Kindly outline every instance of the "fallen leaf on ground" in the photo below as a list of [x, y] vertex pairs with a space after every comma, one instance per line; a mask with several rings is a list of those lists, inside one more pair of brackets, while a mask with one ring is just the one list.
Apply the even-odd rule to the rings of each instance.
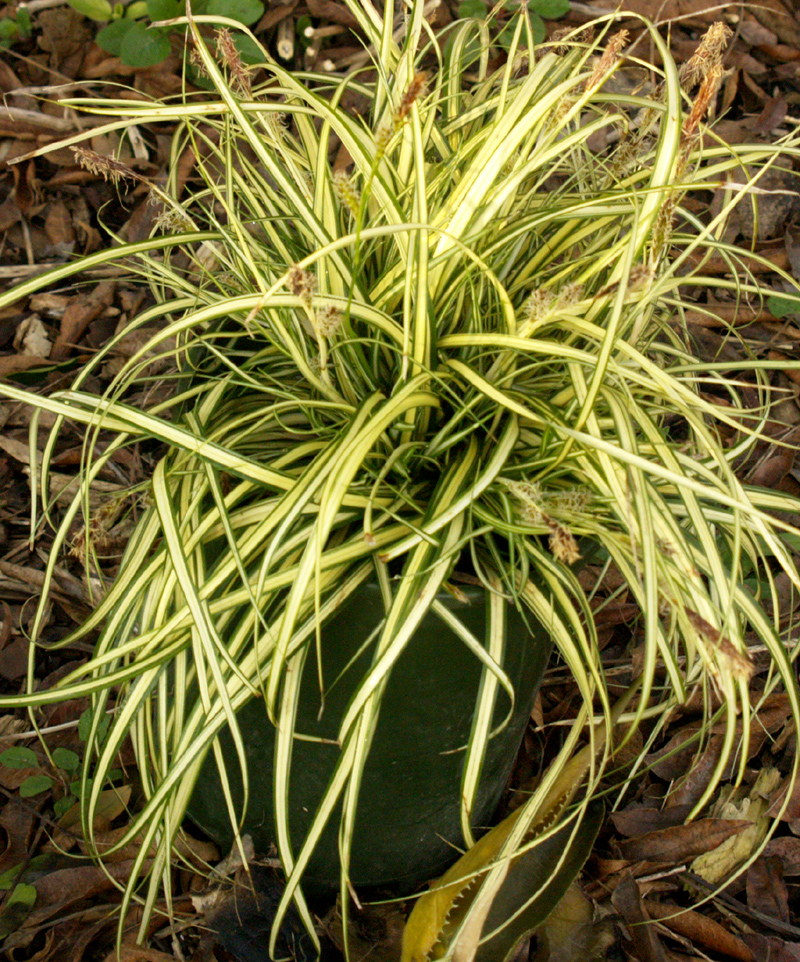
[[783, 875], [788, 876], [800, 875], [800, 838], [786, 836], [779, 838], [773, 838], [767, 844], [764, 851], [765, 856], [776, 856], [781, 859]]
[[751, 821], [716, 818], [706, 818], [692, 823], [667, 828], [618, 843], [623, 855], [632, 861], [649, 860], [663, 861], [677, 864], [715, 849], [727, 839], [751, 826]]
[[678, 906], [646, 899], [643, 903], [643, 908], [651, 919], [660, 921], [670, 930], [703, 946], [743, 962], [754, 962], [754, 955], [751, 949], [737, 937], [729, 932], [721, 925], [698, 912], [683, 909]]
[[115, 288], [115, 281], [103, 281], [97, 285], [91, 293], [77, 295], [71, 299], [62, 316], [60, 331], [50, 353], [51, 360], [62, 360], [68, 356], [72, 347], [76, 344], [90, 323], [111, 305]]
[[594, 905], [583, 893], [577, 884], [573, 883], [536, 933], [537, 947], [536, 962], [593, 962], [607, 958], [607, 951], [616, 940], [612, 922], [605, 920], [594, 920]]
[[647, 924], [650, 920], [643, 908], [638, 886], [632, 875], [627, 874], [622, 879], [612, 894], [611, 901], [627, 925], [628, 933], [633, 946], [635, 957], [641, 962], [668, 962], [667, 954], [654, 927]]
[[774, 791], [781, 777], [776, 769], [763, 769], [747, 796], [743, 797], [737, 792], [735, 798], [721, 806], [720, 816], [745, 821], [752, 823], [724, 841], [715, 849], [698, 856], [692, 864], [692, 871], [708, 882], [717, 884], [739, 865], [748, 859], [765, 838], [772, 821], [766, 813], [769, 803], [765, 797]]
[[750, 908], [770, 917], [787, 923], [791, 923], [791, 913], [789, 907], [787, 886], [783, 878], [781, 860], [776, 856], [766, 856], [762, 855], [747, 870], [746, 881], [747, 903]]
[[20, 354], [15, 354], [6, 356], [0, 357], [0, 378], [5, 378], [28, 370], [35, 367], [49, 366], [52, 362], [47, 357], [27, 356]]
[[38, 316], [34, 314], [22, 321], [19, 325], [15, 334], [13, 345], [16, 350], [25, 357], [46, 357], [50, 352], [52, 346], [47, 329]]
[[691, 806], [676, 806], [665, 809], [656, 808], [637, 803], [633, 803], [623, 810], [611, 813], [610, 818], [619, 834], [627, 838], [635, 838], [652, 832], [682, 824], [691, 811]]

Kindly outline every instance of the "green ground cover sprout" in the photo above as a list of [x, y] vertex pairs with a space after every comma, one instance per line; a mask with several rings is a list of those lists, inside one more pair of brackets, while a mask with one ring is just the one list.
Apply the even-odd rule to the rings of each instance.
[[31, 38], [31, 18], [27, 7], [21, 6], [11, 14], [0, 18], [0, 49], [5, 49], [10, 47], [19, 40], [25, 40]]
[[[748, 643], [763, 646], [772, 662], [766, 689], [782, 683], [799, 718], [792, 643], [765, 607], [781, 571], [799, 588], [787, 514], [800, 506], [789, 496], [741, 484], [734, 467], [756, 444], [774, 401], [764, 360], [743, 360], [736, 377], [755, 386], [760, 407], [744, 406], [726, 363], [697, 362], [685, 345], [682, 312], [709, 289], [747, 301], [763, 293], [723, 234], [726, 215], [748, 192], [730, 193], [724, 210], [706, 223], [681, 203], [687, 194], [711, 190], [732, 170], [761, 168], [798, 153], [794, 134], [775, 147], [720, 144], [703, 126], [721, 79], [725, 27], [712, 28], [695, 56], [679, 71], [661, 35], [644, 26], [664, 65], [649, 93], [606, 90], [628, 42], [611, 17], [534, 49], [531, 21], [522, 7], [503, 68], [488, 73], [488, 26], [475, 19], [453, 25], [446, 62], [417, 2], [408, 5], [404, 36], [393, 38], [394, 9], [347, 0], [375, 54], [375, 68], [343, 77], [288, 72], [263, 52], [267, 80], [255, 86], [231, 39], [236, 22], [216, 17], [216, 47], [198, 29], [213, 17], [187, 18], [188, 31], [216, 94], [160, 104], [116, 100], [66, 103], [114, 119], [92, 135], [136, 124], [175, 124], [174, 156], [194, 148], [204, 186], [180, 197], [173, 178], [152, 193], [159, 219], [151, 239], [101, 252], [20, 285], [0, 299], [0, 306], [99, 262], [124, 261], [154, 295], [134, 326], [162, 326], [100, 397], [84, 388], [115, 343], [106, 346], [69, 389], [39, 399], [9, 384], [1, 392], [57, 416], [38, 476], [44, 513], [33, 518], [58, 527], [48, 577], [82, 516], [87, 574], [104, 581], [87, 506], [92, 481], [117, 450], [145, 439], [166, 451], [139, 496], [145, 506], [115, 582], [106, 586], [78, 637], [103, 628], [92, 659], [50, 691], [31, 691], [2, 701], [7, 709], [89, 696], [97, 719], [115, 708], [108, 733], [83, 768], [84, 835], [91, 840], [93, 810], [124, 738], [133, 738], [145, 799], [116, 848], [142, 837], [139, 859], [124, 901], [143, 900], [142, 936], [159, 893], [171, 894], [170, 862], [198, 773], [210, 752], [223, 778], [240, 767], [247, 793], [244, 739], [236, 712], [257, 696], [278, 727], [274, 767], [278, 850], [288, 878], [281, 914], [293, 900], [311, 930], [313, 921], [302, 892], [303, 871], [329, 814], [340, 801], [343, 889], [363, 767], [390, 668], [457, 565], [548, 629], [585, 702], [582, 714], [517, 825], [535, 825], [545, 811], [559, 814], [544, 834], [580, 824], [615, 747], [611, 707], [588, 594], [575, 573], [581, 560], [616, 570], [641, 611], [642, 691], [622, 719], [656, 739], [666, 712], [699, 690], [709, 723], [725, 722], [724, 748], [696, 813], [711, 799], [729, 762], [741, 774], [751, 715]], [[319, 641], [319, 625], [368, 579], [378, 579], [387, 607], [373, 662], [340, 725], [341, 759], [305, 843], [291, 844], [287, 806], [298, 670]], [[490, 653], [500, 627], [492, 620], [488, 648], [463, 635], [487, 677], [464, 759], [463, 836], [471, 844], [470, 806], [504, 673]], [[56, 437], [65, 420], [88, 428], [81, 490], [61, 517], [55, 515], [47, 480]], [[590, 719], [594, 752], [580, 771], [587, 788], [563, 812], [548, 798]], [[130, 388], [153, 380], [153, 351], [173, 363], [172, 392], [147, 406], [130, 404]], [[142, 176], [83, 149], [83, 159], [114, 177]], [[703, 274], [704, 256], [720, 252], [732, 266], [726, 278]], [[476, 926], [471, 908], [452, 937], [461, 943]], [[351, 92], [369, 108], [361, 115], [342, 106]], [[234, 754], [223, 758], [218, 736], [229, 730]], [[239, 825], [240, 804], [228, 793], [231, 823]]]
[[[121, 59], [124, 64], [139, 68], [153, 66], [163, 61], [171, 52], [170, 34], [177, 32], [169, 26], [156, 24], [184, 16], [186, 9], [186, 0], [134, 0], [126, 4], [118, 3], [112, 4], [107, 0], [68, 0], [71, 7], [91, 20], [105, 24], [98, 30], [95, 40], [102, 49]], [[261, 0], [195, 0], [191, 7], [196, 15], [223, 15], [248, 27], [254, 24], [263, 16], [264, 6]], [[248, 64], [261, 61], [259, 49], [246, 35], [239, 33], [236, 37], [240, 55]]]

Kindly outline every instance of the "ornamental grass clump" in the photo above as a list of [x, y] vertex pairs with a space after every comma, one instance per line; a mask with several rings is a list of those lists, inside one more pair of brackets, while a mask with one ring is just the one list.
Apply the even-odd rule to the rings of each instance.
[[[215, 93], [173, 103], [73, 102], [80, 109], [119, 116], [107, 126], [175, 124], [174, 157], [193, 149], [203, 188], [180, 195], [175, 172], [152, 196], [160, 212], [152, 238], [96, 254], [16, 288], [4, 302], [102, 261], [124, 261], [154, 295], [132, 326], [159, 329], [99, 397], [82, 388], [115, 345], [105, 347], [68, 390], [34, 401], [58, 419], [40, 471], [45, 517], [58, 525], [49, 576], [87, 504], [93, 480], [119, 449], [145, 439], [164, 445], [151, 479], [139, 489], [141, 515], [114, 583], [104, 586], [78, 638], [102, 628], [93, 658], [50, 691], [32, 691], [4, 704], [36, 706], [90, 695], [97, 723], [113, 707], [111, 727], [83, 771], [86, 837], [108, 772], [127, 735], [137, 752], [145, 802], [114, 847], [142, 840], [127, 898], [144, 900], [142, 931], [162, 888], [170, 895], [170, 860], [202, 766], [213, 758], [236, 837], [249, 792], [246, 740], [237, 712], [257, 698], [274, 725], [275, 842], [288, 880], [279, 915], [293, 900], [311, 929], [302, 876], [329, 818], [337, 818], [344, 890], [363, 771], [388, 680], [416, 628], [444, 589], [458, 594], [457, 570], [547, 630], [585, 705], [548, 777], [526, 804], [520, 824], [542, 825], [543, 836], [581, 821], [613, 751], [612, 713], [589, 597], [576, 574], [585, 562], [616, 570], [640, 608], [641, 676], [625, 720], [630, 731], [646, 716], [654, 739], [668, 710], [700, 690], [708, 721], [725, 721], [724, 747], [696, 813], [709, 801], [730, 761], [743, 773], [736, 726], [747, 744], [751, 712], [749, 643], [764, 646], [772, 662], [768, 685], [783, 684], [799, 717], [789, 642], [763, 606], [782, 571], [800, 588], [787, 533], [791, 497], [742, 484], [734, 466], [756, 446], [773, 401], [763, 361], [743, 361], [733, 383], [724, 364], [696, 362], [685, 346], [682, 312], [710, 288], [745, 300], [762, 296], [757, 281], [722, 237], [727, 212], [748, 193], [730, 194], [724, 210], [706, 224], [681, 205], [685, 195], [718, 187], [728, 171], [757, 168], [797, 152], [794, 138], [776, 147], [718, 144], [704, 126], [719, 84], [721, 36], [711, 31], [688, 68], [679, 72], [658, 32], [645, 28], [665, 65], [651, 94], [606, 92], [628, 41], [608, 17], [595, 23], [595, 39], [572, 35], [534, 49], [523, 7], [506, 65], [489, 73], [487, 27], [475, 20], [455, 24], [445, 61], [417, 2], [409, 6], [402, 39], [393, 39], [393, 9], [347, 0], [377, 66], [347, 77], [290, 73], [264, 54], [266, 81], [254, 82], [224, 32], [242, 25], [205, 16], [183, 21]], [[305, 840], [290, 837], [288, 801], [299, 669], [323, 643], [322, 626], [368, 580], [379, 584], [386, 608], [369, 668], [340, 720], [338, 762]], [[485, 679], [464, 757], [462, 826], [465, 844], [474, 842], [471, 810], [496, 703], [512, 691], [502, 667], [502, 605], [491, 604], [486, 642], [457, 627], [469, 657], [481, 660]], [[81, 492], [56, 520], [47, 481], [55, 437], [66, 419], [88, 426]], [[555, 805], [551, 792], [590, 719], [593, 751], [569, 778], [586, 788], [570, 805]], [[172, 364], [171, 391], [149, 406], [130, 404], [132, 387], [151, 381], [154, 352]], [[445, 954], [475, 928], [470, 909], [448, 937], [425, 935], [425, 958]], [[87, 517], [81, 550], [94, 588], [104, 579]], [[712, 252], [729, 259], [729, 277], [705, 277], [702, 262]], [[736, 389], [744, 377], [757, 386], [762, 408], [746, 407]], [[495, 877], [514, 852], [492, 852]], [[6, 385], [5, 395], [31, 402], [30, 394]], [[203, 24], [220, 26], [216, 51]], [[532, 844], [520, 830], [511, 842]]]

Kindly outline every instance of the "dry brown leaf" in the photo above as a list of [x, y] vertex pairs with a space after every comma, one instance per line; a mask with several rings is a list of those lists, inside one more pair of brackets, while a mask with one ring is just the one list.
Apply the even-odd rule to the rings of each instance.
[[[368, 959], [375, 962], [396, 962], [400, 959], [402, 933], [405, 921], [405, 917], [396, 904], [365, 905], [361, 911], [352, 912], [348, 929], [348, 949], [350, 959]], [[328, 913], [323, 921], [325, 932], [337, 948], [344, 954], [345, 948], [344, 936], [339, 901]]]
[[17, 945], [25, 945], [31, 931], [83, 901], [115, 887], [114, 882], [125, 882], [129, 877], [134, 863], [130, 861], [119, 865], [109, 865], [104, 868], [94, 865], [86, 865], [58, 870], [36, 879], [32, 884], [37, 889], [37, 898], [33, 911], [29, 914], [23, 927], [5, 942], [3, 948], [7, 951]]
[[536, 933], [537, 945], [536, 962], [591, 962], [607, 958], [607, 951], [616, 940], [612, 922], [605, 920], [596, 921], [594, 917], [594, 905], [574, 882]]
[[[96, 833], [105, 833], [111, 822], [125, 811], [130, 801], [131, 785], [124, 785], [118, 788], [113, 788], [105, 790], [100, 794], [95, 811], [95, 818], [93, 826]], [[58, 820], [58, 826], [63, 830], [83, 835], [81, 820], [81, 804], [77, 802]]]
[[752, 950], [737, 937], [729, 932], [722, 926], [701, 913], [690, 910], [684, 910], [677, 906], [644, 899], [643, 906], [650, 919], [659, 920], [672, 931], [712, 950], [743, 962], [755, 962]]
[[627, 838], [633, 838], [674, 826], [683, 824], [691, 810], [691, 806], [673, 807], [663, 810], [641, 804], [633, 803], [623, 810], [611, 813], [610, 818], [619, 834]]
[[800, 962], [800, 943], [791, 943], [777, 937], [768, 937], [757, 934], [748, 934], [742, 936], [743, 941], [752, 948], [755, 958], [762, 962]]
[[766, 856], [762, 855], [747, 869], [746, 882], [747, 901], [750, 908], [772, 918], [788, 923], [792, 921], [788, 900], [788, 890], [782, 874], [782, 860], [776, 856]]
[[782, 782], [771, 803], [769, 811], [769, 816], [777, 816], [786, 799], [787, 791], [789, 795], [786, 809], [780, 817], [785, 821], [793, 821], [800, 818], [800, 777], [794, 780], [789, 776]]
[[749, 827], [751, 823], [745, 820], [736, 820], [708, 818], [685, 825], [676, 826], [649, 833], [640, 837], [619, 842], [619, 846], [624, 856], [635, 861], [646, 859], [655, 860], [677, 864], [717, 848], [726, 839]]
[[638, 886], [632, 875], [627, 874], [622, 879], [613, 892], [611, 899], [612, 903], [627, 924], [629, 936], [633, 945], [635, 956], [640, 962], [668, 962], [668, 956], [653, 926], [646, 924], [650, 920], [643, 908]]
[[127, 943], [122, 945], [119, 954], [114, 950], [107, 956], [104, 962], [176, 962], [175, 956], [150, 948]]
[[784, 876], [793, 876], [800, 875], [800, 838], [787, 837], [773, 838], [767, 844], [764, 851], [764, 856], [776, 856], [780, 858], [782, 863], [782, 871]]
[[90, 294], [79, 294], [72, 298], [63, 315], [59, 334], [50, 353], [51, 360], [61, 360], [67, 357], [71, 349], [78, 341], [90, 323], [112, 304], [115, 286], [115, 281], [102, 281]]
[[6, 803], [0, 811], [0, 826], [6, 835], [6, 845], [5, 850], [0, 857], [0, 874], [12, 867], [21, 864], [28, 856], [28, 844], [37, 821], [35, 808], [18, 797], [13, 795]]
[[29, 643], [27, 638], [22, 637], [17, 639], [5, 647], [0, 654], [0, 674], [6, 681], [13, 682], [26, 676], [28, 665]]
[[74, 247], [76, 239], [71, 216], [65, 203], [59, 199], [49, 205], [45, 219], [44, 228], [51, 245], [64, 252], [71, 251]]
[[38, 316], [33, 314], [18, 324], [13, 343], [14, 348], [22, 355], [28, 357], [43, 357], [49, 354], [52, 346], [47, 329]]
[[[658, 777], [670, 782], [685, 777], [695, 763], [699, 765], [702, 746], [696, 736], [703, 724], [698, 720], [682, 726], [671, 738], [667, 745], [647, 758], [647, 762]], [[768, 699], [758, 711], [758, 724], [751, 725], [750, 736], [746, 751], [748, 759], [754, 757], [760, 750], [768, 735], [780, 729], [791, 716], [791, 710], [785, 698]], [[703, 750], [710, 753], [711, 757], [702, 763], [707, 766], [715, 755], [714, 738], [725, 734], [725, 724], [718, 724], [707, 730], [708, 745]], [[723, 778], [729, 778], [735, 766], [739, 764], [739, 753], [732, 753], [732, 757], [723, 773]], [[742, 727], [738, 722], [735, 736], [738, 745], [741, 741]]]
[[702, 755], [695, 761], [684, 775], [678, 777], [673, 783], [668, 797], [667, 804], [670, 808], [674, 807], [680, 810], [693, 807], [701, 798], [712, 779], [724, 745], [724, 735], [718, 734], [711, 737]]
[[31, 296], [30, 301], [30, 309], [41, 315], [56, 319], [60, 319], [69, 303], [70, 299], [68, 296], [49, 292], [42, 292]]
[[26, 356], [18, 354], [0, 357], [0, 378], [5, 378], [36, 367], [45, 367], [53, 363], [46, 357], [42, 357]]

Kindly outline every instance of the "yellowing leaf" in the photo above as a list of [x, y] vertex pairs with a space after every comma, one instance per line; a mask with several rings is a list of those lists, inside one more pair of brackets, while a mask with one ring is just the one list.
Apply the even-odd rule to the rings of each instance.
[[748, 796], [725, 803], [720, 810], [721, 818], [747, 820], [750, 825], [726, 840], [713, 850], [697, 857], [692, 864], [692, 871], [713, 885], [718, 883], [749, 858], [766, 837], [771, 821], [767, 813], [769, 806], [769, 797], [777, 788], [780, 782], [780, 773], [772, 768], [762, 770]]
[[[129, 785], [119, 787], [106, 790], [101, 793], [95, 812], [95, 831], [100, 830], [123, 812], [130, 801], [131, 789]], [[58, 821], [59, 828], [81, 834], [81, 802], [76, 802]]]

